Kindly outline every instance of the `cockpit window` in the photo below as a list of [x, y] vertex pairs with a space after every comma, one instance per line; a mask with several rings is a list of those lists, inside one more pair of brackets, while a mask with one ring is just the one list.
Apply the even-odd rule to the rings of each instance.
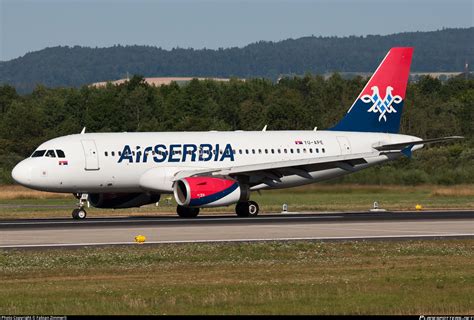
[[47, 150], [38, 150], [34, 151], [31, 157], [40, 157], [44, 156], [44, 155], [46, 151]]
[[61, 150], [56, 150], [57, 156], [60, 158], [65, 158], [65, 153]]
[[50, 157], [55, 158], [56, 156], [54, 150], [48, 150], [45, 155], [45, 157]]

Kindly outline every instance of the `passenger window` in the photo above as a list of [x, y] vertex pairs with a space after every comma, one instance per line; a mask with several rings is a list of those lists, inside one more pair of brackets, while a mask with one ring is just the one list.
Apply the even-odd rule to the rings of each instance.
[[312, 153], [313, 153], [313, 149], [311, 148], [309, 148], [309, 152]]
[[262, 152], [262, 150], [260, 149], [258, 149], [258, 153], [261, 154]]
[[294, 153], [294, 151], [291, 147], [290, 152], [290, 153]]
[[298, 154], [299, 152], [300, 154], [300, 149], [296, 149]]
[[279, 153], [281, 153], [281, 150], [279, 149], [276, 151]]
[[267, 154], [268, 153], [268, 149], [265, 149], [265, 153]]
[[245, 149], [245, 153], [248, 154], [249, 154], [249, 150], [247, 149]]
[[322, 148], [322, 152], [325, 153], [325, 148]]
[[47, 150], [38, 150], [34, 151], [31, 157], [40, 157], [44, 156], [44, 155], [46, 151]]
[[255, 154], [255, 149], [252, 149], [252, 154]]
[[56, 156], [54, 150], [49, 150], [47, 151], [46, 152], [45, 157], [50, 157], [55, 158]]
[[287, 153], [287, 149], [284, 149], [284, 153], [286, 154]]
[[104, 153], [106, 157], [108, 156], [108, 152], [106, 150]]
[[113, 150], [111, 153], [112, 156], [115, 156], [115, 152]]
[[274, 149], [271, 149], [271, 153], [274, 154]]
[[242, 154], [242, 149], [237, 150], [239, 151], [239, 154]]
[[119, 150], [118, 155], [121, 156], [122, 154], [121, 150], [120, 152]]
[[56, 153], [59, 158], [65, 158], [65, 153], [61, 150], [56, 150]]

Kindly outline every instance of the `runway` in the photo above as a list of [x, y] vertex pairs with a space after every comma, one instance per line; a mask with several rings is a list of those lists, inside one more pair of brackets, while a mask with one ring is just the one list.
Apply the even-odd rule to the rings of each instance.
[[0, 220], [0, 248], [56, 247], [133, 244], [135, 235], [145, 235], [147, 244], [168, 243], [203, 242], [269, 241], [274, 240], [342, 240], [387, 239], [443, 238], [452, 237], [474, 237], [474, 211], [426, 211], [422, 212], [392, 212], [314, 213], [272, 214], [251, 218], [240, 218], [232, 216], [200, 216], [195, 219], [185, 219], [170, 217], [89, 218], [83, 221], [75, 221], [71, 219]]

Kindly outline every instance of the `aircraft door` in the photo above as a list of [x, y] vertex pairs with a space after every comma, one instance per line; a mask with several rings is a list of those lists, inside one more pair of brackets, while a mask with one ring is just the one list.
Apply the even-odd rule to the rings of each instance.
[[337, 139], [340, 147], [341, 153], [341, 155], [351, 154], [351, 146], [349, 141], [346, 137], [340, 136], [338, 136]]
[[98, 152], [97, 151], [96, 145], [94, 140], [81, 140], [82, 145], [83, 147], [85, 158], [85, 170], [99, 170]]

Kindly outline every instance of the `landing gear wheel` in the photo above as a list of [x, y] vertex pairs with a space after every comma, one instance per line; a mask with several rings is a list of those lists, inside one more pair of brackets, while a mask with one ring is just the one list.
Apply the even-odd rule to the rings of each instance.
[[259, 207], [257, 203], [253, 201], [250, 201], [246, 202], [241, 202], [237, 203], [235, 210], [237, 215], [240, 217], [253, 217], [258, 215], [259, 211]]
[[75, 209], [72, 211], [72, 215], [73, 219], [80, 220], [82, 220], [86, 218], [87, 214], [85, 210], [81, 208], [82, 209]]
[[198, 216], [200, 209], [198, 208], [191, 208], [185, 207], [178, 205], [177, 208], [177, 214], [182, 218], [194, 218]]

